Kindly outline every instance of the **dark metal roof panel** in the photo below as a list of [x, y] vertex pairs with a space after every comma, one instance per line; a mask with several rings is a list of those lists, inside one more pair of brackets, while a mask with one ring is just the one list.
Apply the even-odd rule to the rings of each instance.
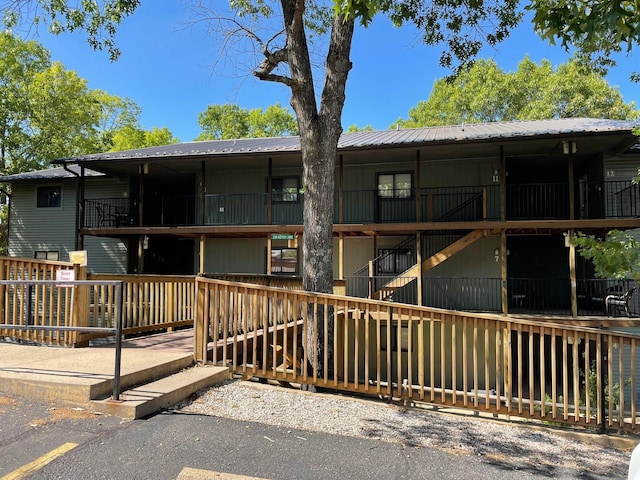
[[[0, 182], [32, 181], [43, 180], [54, 180], [72, 178], [76, 178], [76, 176], [62, 167], [59, 167], [36, 171], [27, 172], [4, 176], [0, 176]], [[85, 169], [85, 177], [94, 177], [103, 176], [105, 174], [88, 169]], [[68, 169], [79, 175], [81, 168], [76, 165], [69, 165]]]
[[[634, 126], [634, 122], [600, 119], [573, 118], [545, 120], [502, 122], [381, 131], [346, 133], [340, 137], [338, 149], [351, 149], [398, 146], [407, 146], [434, 143], [453, 143], [464, 141], [494, 140], [511, 138], [515, 139], [542, 135], [581, 134], [608, 132], [631, 132]], [[94, 154], [59, 160], [57, 163], [86, 162], [96, 160], [124, 160], [248, 154], [295, 152], [300, 150], [299, 137], [277, 137], [273, 138], [222, 140], [193, 142], [125, 151]]]

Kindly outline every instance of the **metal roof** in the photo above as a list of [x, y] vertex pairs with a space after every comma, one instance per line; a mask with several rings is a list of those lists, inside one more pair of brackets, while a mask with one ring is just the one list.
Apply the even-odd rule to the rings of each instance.
[[[81, 168], [76, 165], [69, 165], [67, 170], [63, 167], [59, 167], [36, 171], [20, 173], [6, 176], [0, 176], [0, 182], [32, 181], [43, 180], [57, 180], [71, 178], [76, 178], [76, 176], [68, 171], [70, 170], [79, 176]], [[103, 176], [105, 174], [88, 169], [85, 169], [85, 177], [94, 177]]]
[[[581, 118], [502, 122], [380, 131], [349, 133], [342, 134], [338, 144], [338, 150], [349, 150], [382, 147], [421, 145], [432, 143], [449, 144], [468, 141], [512, 139], [543, 136], [579, 134], [613, 133], [617, 132], [630, 133], [636, 124], [628, 121]], [[300, 151], [299, 137], [290, 137], [201, 141], [115, 152], [110, 152], [86, 155], [58, 160], [53, 163], [69, 163], [112, 160], [214, 156], [220, 155], [263, 154]]]

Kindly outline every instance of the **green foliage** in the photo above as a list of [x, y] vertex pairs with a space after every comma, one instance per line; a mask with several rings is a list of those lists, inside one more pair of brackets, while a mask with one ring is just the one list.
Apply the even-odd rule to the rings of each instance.
[[8, 32], [1, 32], [0, 37], [0, 96], [3, 100], [0, 105], [0, 168], [3, 173], [11, 173], [44, 167], [52, 159], [85, 152], [92, 149], [95, 134], [94, 119], [99, 113], [99, 107], [90, 96], [85, 80], [79, 78], [75, 72], [66, 70], [60, 63], [50, 61], [49, 52], [36, 42], [31, 41], [25, 42]]
[[[440, 64], [445, 67], [455, 67], [456, 71], [472, 62], [479, 51], [484, 45], [496, 45], [508, 37], [509, 33], [520, 23], [522, 16], [518, 0], [486, 0], [482, 1], [452, 0], [433, 0], [429, 2], [418, 0], [387, 1], [383, 0], [360, 0], [351, 3], [360, 4], [372, 4], [380, 6], [380, 10], [388, 14], [396, 26], [402, 26], [408, 23], [413, 24], [421, 33], [423, 42], [428, 45], [445, 45], [440, 57]], [[360, 14], [365, 15], [366, 11]]]
[[[146, 132], [140, 128], [138, 121], [141, 111], [140, 107], [132, 100], [115, 96], [99, 90], [89, 90], [87, 82], [72, 71], [66, 70], [60, 62], [51, 62], [49, 52], [35, 41], [24, 41], [8, 32], [1, 32], [0, 37], [0, 139], [0, 171], [4, 174], [41, 169], [48, 166], [50, 160], [118, 148], [117, 143], [137, 146], [149, 146], [176, 141], [167, 129], [156, 129]], [[133, 131], [139, 132], [140, 139], [134, 142], [131, 138]]]
[[279, 104], [270, 106], [264, 111], [260, 108], [248, 110], [233, 104], [225, 104], [223, 105], [209, 105], [206, 110], [198, 115], [198, 122], [203, 130], [195, 140], [231, 139], [236, 138], [263, 138], [297, 134], [297, 124], [294, 116]]
[[179, 141], [166, 127], [160, 128], [155, 127], [147, 131], [134, 125], [126, 125], [112, 133], [112, 143], [110, 151], [121, 151], [149, 147], [166, 145], [179, 143]]
[[407, 128], [462, 123], [479, 123], [500, 121], [579, 117], [622, 119], [637, 119], [640, 113], [633, 102], [625, 104], [618, 89], [609, 85], [607, 81], [597, 73], [584, 68], [578, 61], [572, 60], [555, 68], [546, 59], [536, 64], [525, 56], [515, 72], [505, 72], [492, 60], [479, 60], [472, 66], [463, 70], [453, 79], [436, 80], [428, 100], [421, 102], [409, 111], [409, 118], [392, 124]]
[[364, 127], [359, 127], [355, 124], [349, 126], [346, 131], [349, 133], [364, 132], [370, 132], [374, 131], [374, 129], [371, 125], [367, 125]]
[[[597, 382], [598, 378], [595, 363], [594, 361], [588, 372], [589, 385], [589, 389], [588, 393], [591, 407], [597, 404], [598, 386]], [[620, 396], [621, 386], [619, 382], [614, 383], [609, 387], [608, 376], [604, 381], [604, 396], [603, 401], [607, 406], [609, 399], [609, 395], [611, 395], [613, 404], [618, 406], [620, 403]], [[626, 378], [624, 381], [624, 385], [631, 385], [631, 378]]]
[[637, 240], [629, 233], [613, 230], [608, 233], [607, 239], [599, 239], [591, 235], [579, 234], [573, 241], [579, 248], [580, 254], [594, 263], [596, 276], [602, 278], [612, 278], [621, 279], [632, 278], [640, 281], [640, 251]]
[[604, 70], [615, 64], [611, 59], [611, 54], [625, 50], [629, 53], [635, 44], [640, 43], [640, 9], [637, 0], [614, 1], [610, 0], [601, 1], [577, 0], [568, 2], [564, 0], [532, 0], [526, 8], [534, 12], [533, 22], [536, 32], [553, 44], [557, 41], [567, 50], [571, 47], [576, 47], [584, 59], [590, 63], [596, 63]]
[[117, 59], [120, 54], [120, 50], [116, 46], [114, 39], [118, 25], [139, 6], [141, 0], [84, 0], [80, 1], [72, 0], [14, 0], [1, 3], [0, 8], [3, 13], [3, 21], [5, 28], [12, 29], [18, 26], [25, 26], [29, 27], [33, 24], [37, 25], [41, 23], [48, 24], [50, 31], [55, 34], [80, 30], [86, 31], [88, 43], [96, 50], [107, 50], [112, 60]]

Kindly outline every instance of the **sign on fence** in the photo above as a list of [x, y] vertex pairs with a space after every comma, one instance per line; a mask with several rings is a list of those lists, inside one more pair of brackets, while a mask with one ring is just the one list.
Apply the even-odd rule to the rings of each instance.
[[[70, 269], [66, 270], [56, 270], [56, 281], [61, 282], [71, 282], [75, 280], [75, 270]], [[56, 286], [61, 287], [72, 287], [72, 284], [65, 284], [61, 283]]]

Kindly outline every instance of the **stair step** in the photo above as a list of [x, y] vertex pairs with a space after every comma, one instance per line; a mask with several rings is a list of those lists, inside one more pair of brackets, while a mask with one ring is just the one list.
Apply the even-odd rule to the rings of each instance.
[[114, 401], [110, 399], [91, 401], [89, 408], [97, 412], [105, 413], [127, 419], [136, 419], [144, 417], [183, 400], [199, 390], [219, 383], [229, 378], [229, 368], [223, 367], [206, 365], [193, 367], [144, 385], [122, 392], [119, 401]]

